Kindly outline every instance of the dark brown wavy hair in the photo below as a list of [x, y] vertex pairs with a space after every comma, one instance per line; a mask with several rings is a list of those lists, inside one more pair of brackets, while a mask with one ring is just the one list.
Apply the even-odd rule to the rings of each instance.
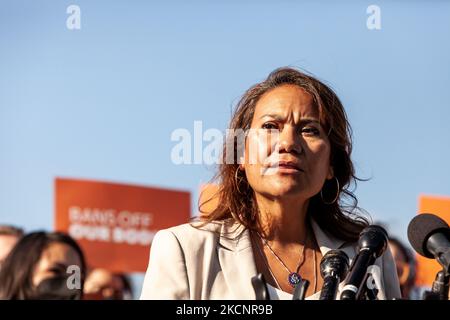
[[[253, 86], [247, 90], [238, 103], [230, 123], [229, 129], [241, 129], [245, 132], [250, 129], [257, 102], [266, 92], [283, 85], [297, 85], [311, 95], [319, 111], [321, 125], [328, 134], [331, 146], [330, 163], [339, 182], [339, 199], [333, 203], [327, 204], [335, 197], [337, 189], [336, 182], [326, 181], [322, 189], [323, 195], [332, 195], [325, 198], [327, 203], [323, 201], [320, 192], [310, 199], [308, 209], [308, 215], [314, 219], [322, 229], [336, 237], [345, 241], [356, 241], [361, 230], [368, 225], [368, 220], [357, 206], [357, 199], [350, 188], [356, 185], [356, 180], [362, 180], [355, 177], [354, 167], [350, 157], [352, 151], [351, 128], [342, 104], [340, 100], [332, 89], [312, 76], [293, 68], [284, 67], [274, 70], [264, 81]], [[218, 181], [219, 187], [217, 193], [199, 204], [200, 220], [205, 224], [216, 221], [232, 218], [250, 229], [259, 231], [258, 216], [258, 209], [253, 190], [249, 184], [243, 171], [239, 169], [238, 159], [242, 155], [245, 144], [239, 143], [234, 135], [228, 135], [224, 143], [222, 155], [223, 160], [213, 181]], [[234, 160], [232, 164], [227, 163], [227, 144], [232, 147]], [[217, 201], [218, 205], [211, 211], [204, 210], [204, 206], [212, 201]]]

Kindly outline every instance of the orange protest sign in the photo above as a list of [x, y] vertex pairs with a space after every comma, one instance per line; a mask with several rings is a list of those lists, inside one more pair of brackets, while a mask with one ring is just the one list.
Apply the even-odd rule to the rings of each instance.
[[[430, 213], [438, 216], [450, 224], [450, 197], [428, 196], [420, 196], [419, 201], [419, 213]], [[417, 255], [417, 270], [416, 285], [419, 286], [431, 287], [432, 284], [435, 279], [436, 273], [443, 269], [435, 259], [429, 259], [424, 257], [420, 255]]]
[[145, 272], [148, 262], [150, 245], [155, 234], [158, 230], [188, 222], [190, 218], [190, 192], [104, 182], [57, 178], [55, 182], [55, 229], [69, 233], [81, 246], [86, 256], [88, 265], [92, 267], [105, 268], [114, 272]]

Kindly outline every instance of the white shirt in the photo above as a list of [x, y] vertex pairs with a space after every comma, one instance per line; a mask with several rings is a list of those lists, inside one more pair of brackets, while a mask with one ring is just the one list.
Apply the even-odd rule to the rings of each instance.
[[[270, 300], [292, 300], [293, 295], [289, 293], [283, 291], [277, 288], [276, 288], [269, 284], [267, 284]], [[305, 298], [305, 300], [318, 300], [320, 296], [320, 291], [310, 296]]]

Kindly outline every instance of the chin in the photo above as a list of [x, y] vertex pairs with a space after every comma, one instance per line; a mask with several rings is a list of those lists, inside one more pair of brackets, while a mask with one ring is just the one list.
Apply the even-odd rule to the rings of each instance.
[[269, 194], [274, 197], [300, 197], [305, 194], [305, 190], [304, 190], [297, 185], [293, 185], [286, 184], [282, 185], [279, 185], [268, 188], [268, 194]]
[[293, 198], [291, 197], [299, 198], [308, 199], [312, 197], [320, 191], [320, 187], [317, 191], [309, 186], [307, 187], [303, 184], [301, 184], [297, 181], [292, 181], [280, 180], [275, 183], [271, 184], [265, 189], [274, 197], [282, 197]]

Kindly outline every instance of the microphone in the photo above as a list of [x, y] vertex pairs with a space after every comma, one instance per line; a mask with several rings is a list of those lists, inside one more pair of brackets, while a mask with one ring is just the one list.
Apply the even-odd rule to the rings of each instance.
[[450, 229], [448, 224], [443, 220], [435, 215], [427, 213], [423, 213], [418, 215], [412, 219], [408, 226], [408, 238], [410, 243], [416, 252], [425, 257], [437, 260], [442, 266], [446, 273], [450, 273]]
[[262, 273], [259, 273], [250, 279], [253, 287], [255, 291], [257, 301], [258, 300], [270, 300], [270, 296], [265, 279]]
[[370, 225], [361, 231], [358, 243], [357, 254], [351, 265], [347, 281], [344, 287], [340, 297], [341, 300], [358, 300], [362, 292], [362, 285], [365, 279], [368, 267], [374, 264], [375, 260], [385, 251], [387, 247], [388, 237], [387, 233], [382, 227], [375, 225]]
[[294, 290], [293, 296], [292, 300], [304, 300], [305, 298], [306, 292], [309, 286], [309, 281], [305, 279], [302, 279], [296, 286]]
[[319, 300], [335, 300], [338, 287], [340, 282], [347, 274], [349, 266], [349, 259], [347, 255], [344, 251], [338, 250], [329, 250], [323, 257], [320, 263], [320, 269], [321, 275], [324, 281]]

